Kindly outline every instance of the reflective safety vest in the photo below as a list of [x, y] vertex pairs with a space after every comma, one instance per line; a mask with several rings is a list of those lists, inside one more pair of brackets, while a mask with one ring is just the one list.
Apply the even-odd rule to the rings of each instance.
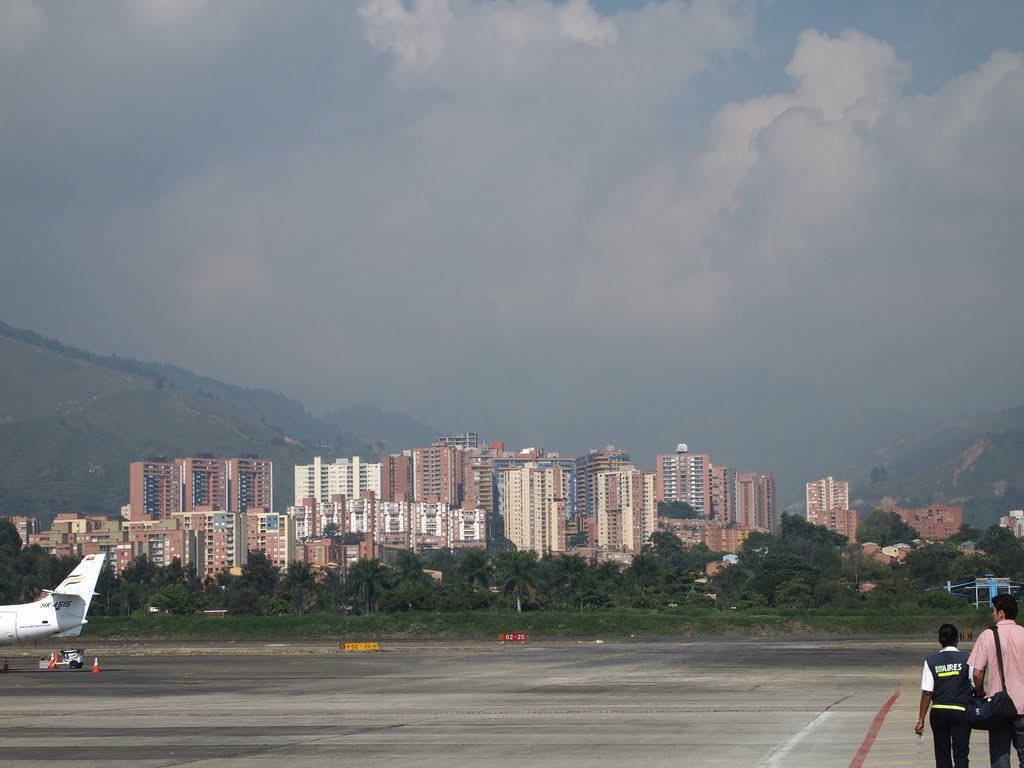
[[969, 654], [961, 651], [942, 651], [927, 658], [926, 662], [933, 675], [933, 694], [932, 707], [936, 709], [946, 709], [964, 711], [971, 700], [972, 686], [968, 662]]

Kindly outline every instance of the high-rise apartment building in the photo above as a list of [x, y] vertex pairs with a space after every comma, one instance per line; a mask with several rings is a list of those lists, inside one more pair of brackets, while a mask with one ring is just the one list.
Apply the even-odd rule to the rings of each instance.
[[630, 456], [627, 452], [617, 449], [613, 446], [608, 446], [602, 450], [593, 450], [575, 459], [576, 469], [576, 479], [577, 505], [573, 512], [576, 516], [582, 515], [595, 518], [598, 513], [597, 503], [599, 476], [604, 473], [632, 467]]
[[501, 467], [499, 511], [503, 518], [505, 527], [505, 534], [520, 550], [531, 550], [541, 554], [564, 551], [566, 547], [565, 536], [565, 525], [569, 510], [569, 486], [570, 476], [563, 467], [556, 464], [541, 465], [535, 462], [528, 462], [522, 465], [512, 464]]
[[468, 509], [483, 509], [490, 512], [494, 510], [493, 498], [494, 484], [494, 464], [500, 452], [494, 447], [482, 447], [464, 451], [463, 466], [463, 493], [461, 507]]
[[847, 537], [849, 542], [856, 541], [859, 518], [857, 511], [847, 509], [834, 508], [827, 510], [814, 512], [809, 522], [815, 525], [822, 526], [829, 530]]
[[215, 458], [211, 455], [202, 455], [193, 457], [177, 458], [174, 463], [178, 466], [182, 484], [182, 511], [192, 511], [202, 507], [209, 507], [225, 511], [229, 506], [229, 468], [227, 459]]
[[711, 500], [714, 520], [724, 523], [736, 522], [736, 507], [735, 503], [736, 483], [736, 471], [728, 467], [711, 465]]
[[129, 519], [135, 520], [150, 517], [164, 518], [182, 510], [182, 487], [180, 469], [175, 463], [163, 458], [153, 458], [149, 460], [129, 463]]
[[453, 446], [434, 445], [428, 448], [417, 448], [413, 450], [413, 469], [414, 499], [418, 501], [447, 503], [456, 507], [461, 501], [461, 485], [463, 477], [463, 451]]
[[631, 468], [623, 468], [616, 471], [603, 473], [598, 478], [597, 499], [598, 546], [604, 550], [631, 552], [637, 555], [656, 528], [657, 504], [655, 497], [656, 475], [652, 472], [644, 472]]
[[252, 507], [273, 508], [273, 477], [271, 460], [252, 455], [242, 458], [220, 459], [205, 454], [193, 457], [177, 458], [172, 461], [162, 458], [130, 463], [129, 468], [129, 499], [127, 519], [167, 518], [176, 513], [202, 509], [244, 511]]
[[273, 481], [272, 460], [263, 459], [255, 455], [250, 455], [242, 458], [233, 458], [229, 460], [229, 510], [243, 513], [250, 509], [262, 507], [268, 510], [273, 510]]
[[656, 488], [657, 500], [663, 502], [682, 502], [688, 504], [702, 517], [707, 517], [712, 507], [712, 465], [708, 454], [691, 453], [686, 443], [679, 443], [674, 454], [659, 454], [656, 458]]
[[736, 478], [736, 491], [735, 495], [736, 513], [736, 523], [740, 526], [775, 532], [779, 527], [779, 519], [777, 507], [775, 481], [772, 473], [755, 474], [751, 473], [737, 473]]
[[459, 434], [439, 436], [434, 442], [435, 445], [450, 446], [466, 450], [481, 448], [484, 444], [478, 433], [472, 432], [468, 432]]
[[379, 497], [381, 496], [382, 474], [382, 464], [364, 462], [360, 457], [346, 458], [338, 458], [332, 463], [324, 463], [320, 457], [315, 457], [312, 465], [295, 465], [295, 506], [300, 505], [304, 499], [313, 498], [319, 503], [330, 500], [334, 495], [344, 495], [348, 498], [358, 498], [364, 491], [372, 491]]
[[381, 473], [381, 480], [380, 499], [387, 501], [410, 501], [414, 500], [413, 487], [413, 460], [411, 451], [406, 451], [400, 454], [384, 456], [380, 459]]
[[849, 491], [847, 482], [829, 477], [820, 480], [806, 483], [806, 506], [807, 520], [815, 524], [819, 514], [834, 509], [849, 510]]
[[543, 451], [530, 449], [511, 456], [496, 457], [493, 461], [493, 481], [491, 493], [491, 509], [500, 513], [503, 508], [505, 470], [512, 468], [520, 468], [532, 463], [541, 468], [557, 467], [561, 472], [563, 491], [566, 495], [567, 513], [571, 518], [581, 514], [581, 504], [579, 500], [578, 486], [577, 463], [575, 459], [565, 459], [554, 456], [547, 456]]
[[262, 508], [252, 508], [245, 512], [243, 518], [247, 551], [262, 551], [273, 565], [280, 570], [284, 571], [293, 557], [293, 553], [297, 540], [294, 520], [286, 514], [273, 513]]
[[197, 570], [200, 577], [213, 577], [236, 566], [243, 566], [247, 561], [247, 552], [243, 516], [233, 511], [212, 510], [207, 508], [189, 512], [175, 513], [172, 517], [180, 521], [180, 526], [183, 530], [196, 532], [195, 539], [198, 545]]

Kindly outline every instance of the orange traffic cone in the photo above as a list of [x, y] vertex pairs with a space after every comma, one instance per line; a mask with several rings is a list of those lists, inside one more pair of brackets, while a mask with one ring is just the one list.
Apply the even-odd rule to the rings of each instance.
[[92, 672], [95, 673], [99, 673], [100, 671], [100, 667], [98, 661], [98, 657], [94, 657], [94, 663], [92, 667]]
[[56, 652], [52, 652], [49, 663], [47, 669], [53, 669], [57, 667], [57, 661]]

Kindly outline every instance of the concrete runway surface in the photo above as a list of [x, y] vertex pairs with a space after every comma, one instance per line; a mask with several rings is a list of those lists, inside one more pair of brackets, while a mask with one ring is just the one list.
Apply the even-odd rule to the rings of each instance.
[[[583, 641], [380, 643], [380, 653], [341, 652], [336, 645], [118, 646], [79, 639], [88, 657], [84, 670], [39, 670], [37, 659], [52, 648], [7, 648], [11, 672], [0, 677], [0, 758], [5, 766], [186, 766], [196, 767], [349, 765], [373, 768], [510, 766], [516, 768], [575, 766], [686, 766], [690, 768], [860, 768], [934, 765], [929, 739], [917, 746], [911, 730], [917, 713], [921, 662], [936, 644], [910, 639], [737, 638]], [[976, 760], [985, 756], [984, 734], [973, 740]], [[98, 655], [101, 672], [89, 671]]]

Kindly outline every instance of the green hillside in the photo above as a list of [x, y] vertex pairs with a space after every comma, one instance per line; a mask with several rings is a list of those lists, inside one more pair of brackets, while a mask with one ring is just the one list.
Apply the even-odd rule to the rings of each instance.
[[916, 435], [907, 436], [896, 444], [879, 452], [884, 458], [869, 476], [853, 483], [853, 495], [862, 509], [869, 509], [890, 502], [904, 506], [919, 506], [931, 503], [948, 503], [964, 505], [966, 522], [980, 528], [993, 524], [1010, 510], [1024, 507], [1024, 408], [1016, 408], [997, 413], [961, 418]]
[[0, 335], [0, 448], [0, 513], [35, 515], [48, 522], [58, 512], [70, 511], [115, 515], [128, 499], [128, 464], [154, 455], [171, 457], [209, 453], [224, 457], [257, 453], [275, 463], [275, 507], [291, 502], [294, 463], [308, 463], [314, 452], [303, 443], [218, 400], [175, 388], [165, 379], [153, 379], [116, 370], [78, 356]]

